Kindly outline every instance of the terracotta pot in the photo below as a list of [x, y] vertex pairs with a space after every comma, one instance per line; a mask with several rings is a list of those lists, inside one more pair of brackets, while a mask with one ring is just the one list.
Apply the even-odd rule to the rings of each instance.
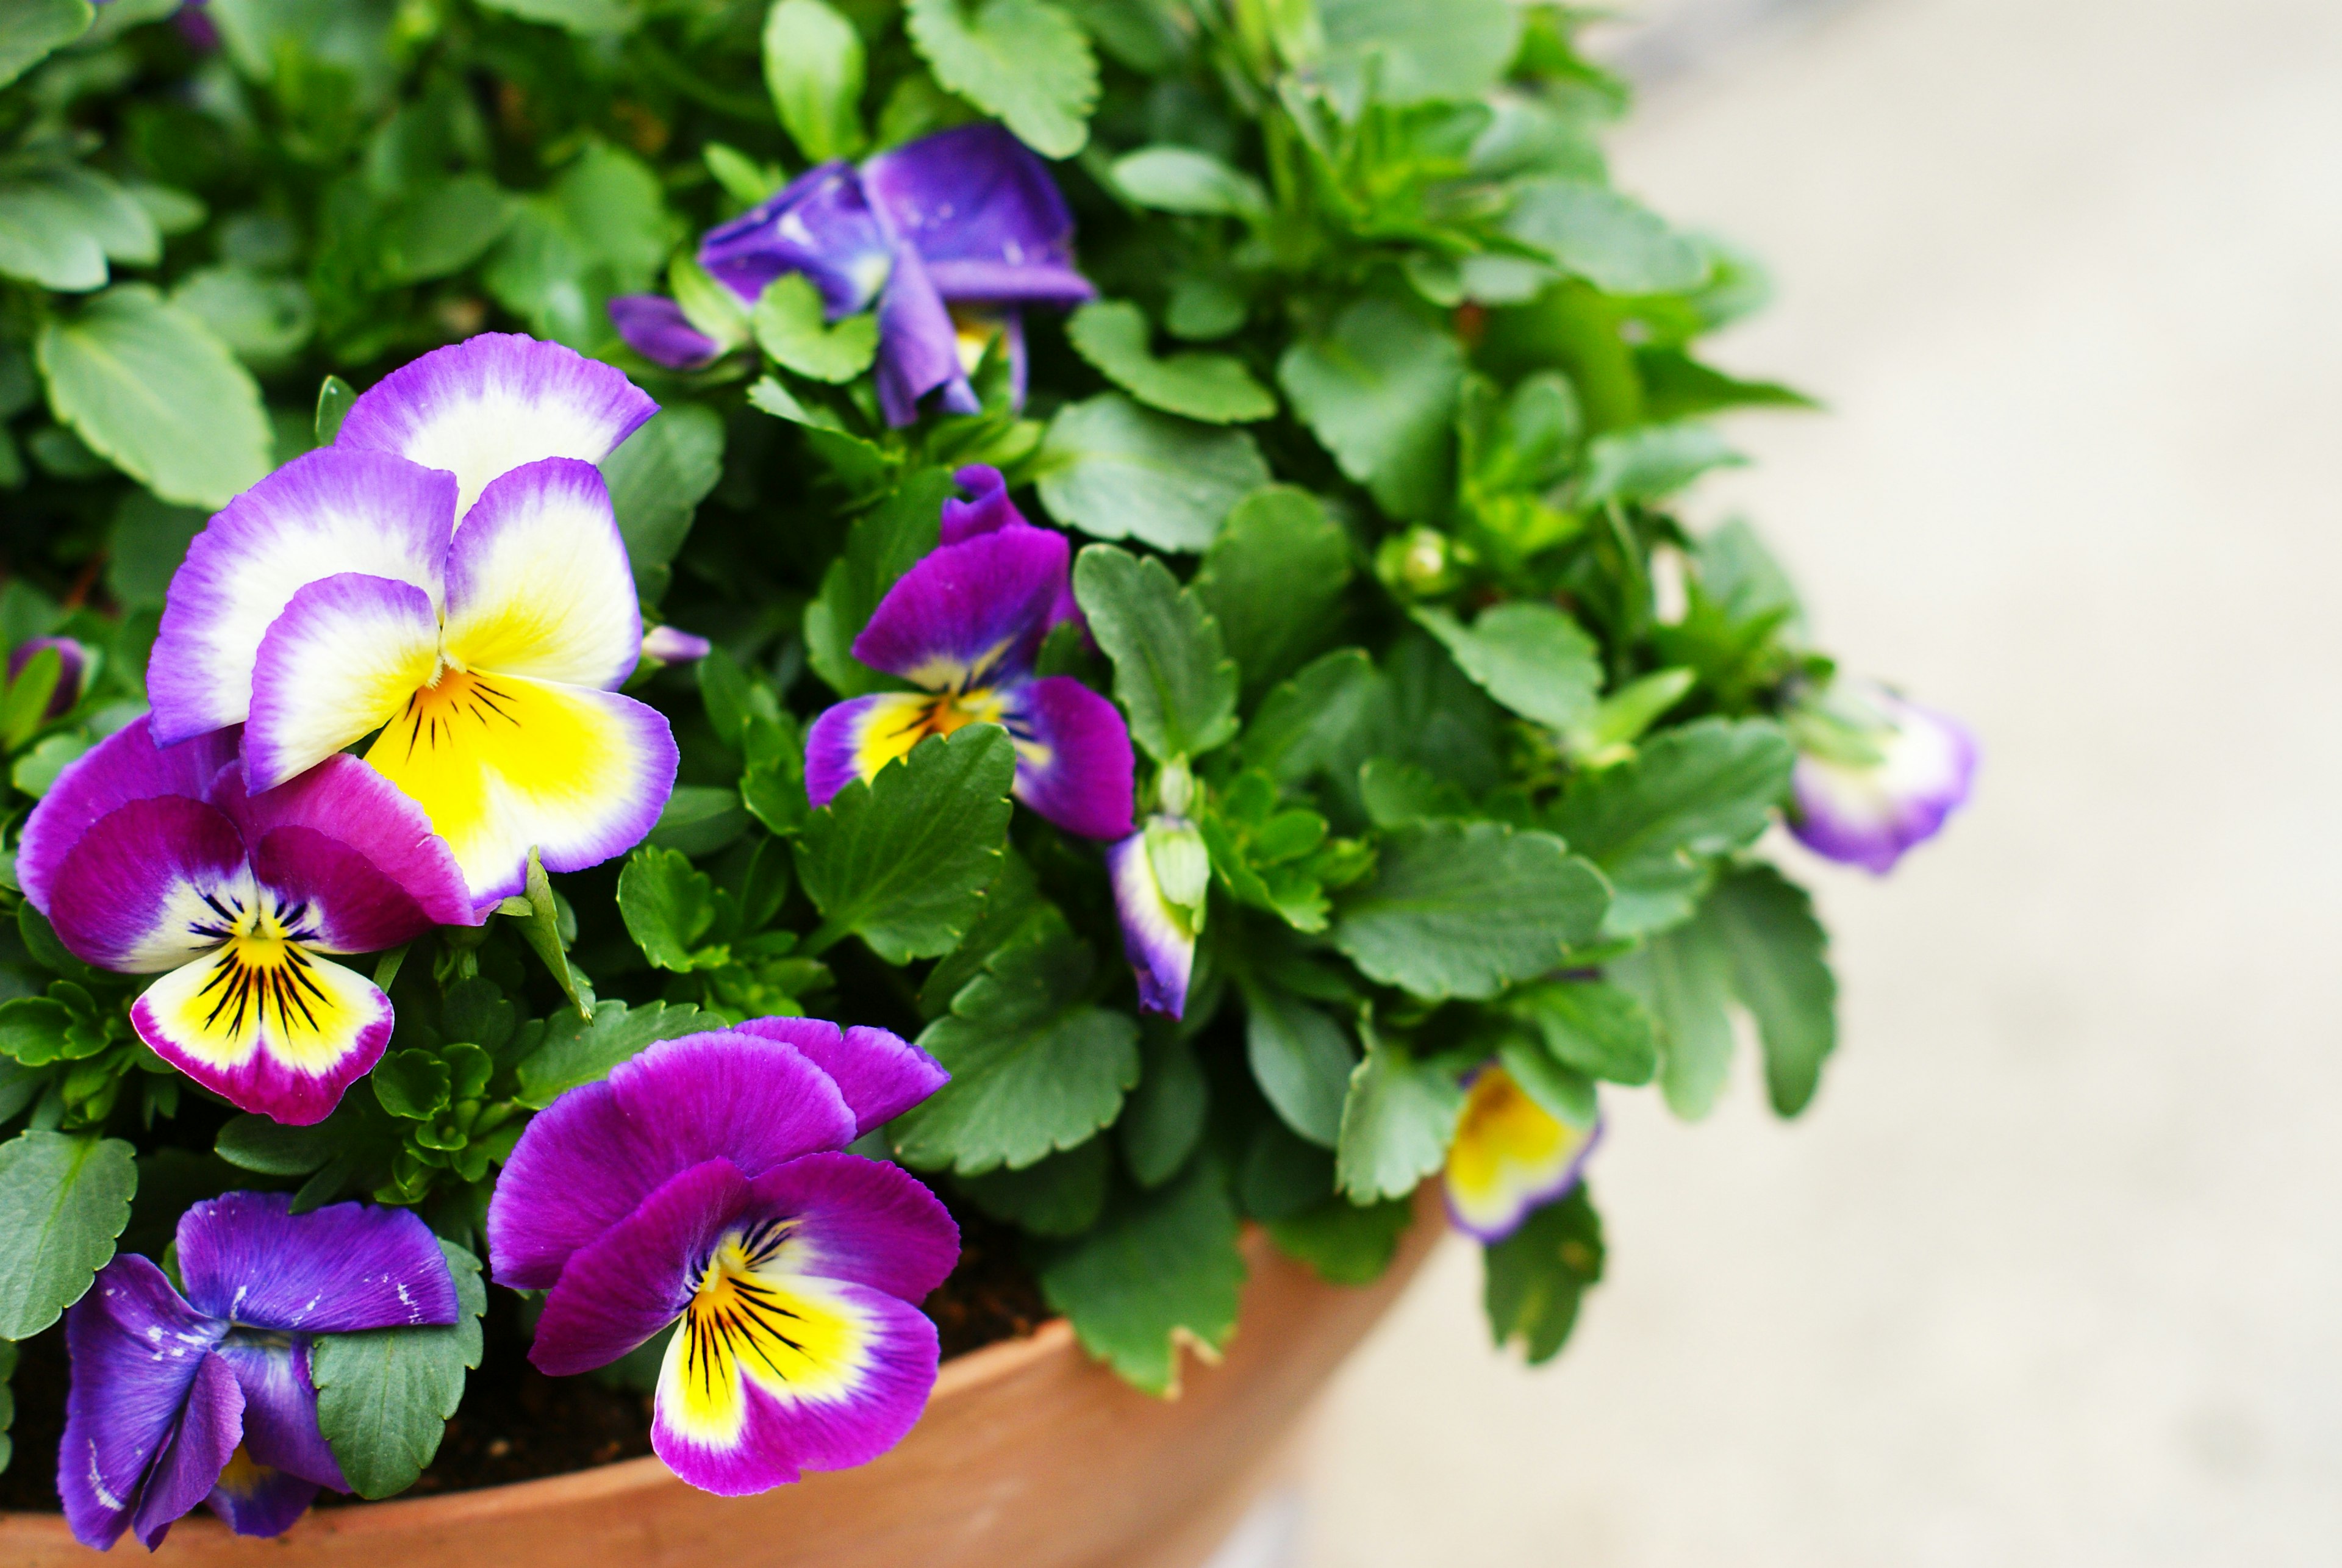
[[[653, 1457], [498, 1488], [312, 1513], [279, 1541], [242, 1540], [202, 1511], [175, 1524], [156, 1557], [189, 1568], [265, 1563], [282, 1568], [575, 1568], [581, 1563], [645, 1568], [1194, 1568], [1209, 1557], [1267, 1483], [1314, 1395], [1398, 1293], [1446, 1227], [1435, 1202], [1418, 1202], [1418, 1216], [1386, 1278], [1367, 1288], [1331, 1287], [1277, 1253], [1256, 1230], [1244, 1241], [1249, 1268], [1238, 1332], [1217, 1366], [1188, 1357], [1181, 1397], [1161, 1402], [1132, 1391], [1083, 1353], [1064, 1320], [947, 1362], [920, 1425], [891, 1453], [861, 1470], [822, 1474], [751, 1499], [720, 1499], [686, 1487]], [[0, 1513], [0, 1564], [7, 1568], [74, 1568], [93, 1555], [71, 1539], [59, 1515]], [[126, 1533], [115, 1553], [145, 1555]]]

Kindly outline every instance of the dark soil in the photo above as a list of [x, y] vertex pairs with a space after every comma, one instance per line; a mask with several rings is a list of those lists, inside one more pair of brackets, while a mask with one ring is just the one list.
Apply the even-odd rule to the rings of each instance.
[[[529, 1364], [519, 1303], [510, 1293], [492, 1290], [482, 1365], [469, 1375], [463, 1406], [447, 1423], [439, 1453], [407, 1494], [419, 1495], [470, 1490], [602, 1465], [650, 1453], [651, 1397], [606, 1383], [593, 1376], [549, 1378]], [[963, 1253], [955, 1273], [922, 1305], [938, 1327], [943, 1356], [949, 1358], [1003, 1339], [1028, 1334], [1050, 1313], [1018, 1255], [1015, 1231], [962, 1211]], [[23, 1343], [15, 1377], [14, 1459], [0, 1478], [0, 1509], [55, 1512], [55, 1457], [63, 1429], [68, 1372], [61, 1323]], [[327, 1492], [318, 1498], [324, 1507], [352, 1502]]]

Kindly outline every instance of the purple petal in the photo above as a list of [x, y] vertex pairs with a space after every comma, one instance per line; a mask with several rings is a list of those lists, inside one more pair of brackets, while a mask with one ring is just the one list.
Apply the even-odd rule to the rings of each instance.
[[75, 640], [65, 637], [39, 637], [22, 643], [11, 653], [7, 666], [7, 677], [12, 684], [38, 653], [49, 649], [56, 650], [60, 662], [59, 678], [43, 714], [44, 719], [56, 718], [71, 709], [78, 700], [88, 662], [85, 649]]
[[253, 1328], [314, 1333], [455, 1323], [459, 1313], [455, 1290], [445, 1259], [428, 1228], [413, 1211], [345, 1202], [295, 1215], [287, 1193], [236, 1192], [191, 1206], [181, 1218], [176, 1233], [180, 1270], [189, 1300], [216, 1315]]
[[77, 1541], [98, 1550], [108, 1548], [127, 1525], [151, 1467], [168, 1443], [195, 1378], [227, 1326], [188, 1307], [158, 1268], [143, 1257], [119, 1253], [97, 1276], [92, 1287], [65, 1314], [65, 1336], [72, 1369], [65, 1432], [58, 1452], [57, 1484], [68, 1523]]
[[897, 1165], [849, 1154], [812, 1154], [778, 1166], [754, 1181], [749, 1212], [792, 1221], [786, 1253], [788, 1272], [860, 1284], [916, 1304], [940, 1285], [959, 1259], [959, 1233], [946, 1208], [925, 1184]]
[[460, 486], [455, 515], [463, 516], [492, 480], [521, 465], [555, 455], [597, 464], [656, 411], [657, 404], [614, 367], [586, 359], [566, 346], [518, 335], [485, 334], [423, 355], [377, 383], [353, 404], [336, 437], [335, 450], [364, 449], [386, 452], [455, 475]]
[[1069, 578], [1069, 545], [1063, 534], [1028, 526], [987, 534], [932, 551], [890, 588], [851, 647], [856, 660], [933, 691], [970, 691], [1028, 668], [1054, 606]]
[[306, 454], [280, 468], [231, 502], [195, 540], [171, 584], [146, 676], [157, 744], [168, 744], [244, 722], [250, 703], [254, 665], [263, 637], [302, 586], [338, 574], [355, 573], [412, 584], [438, 603], [443, 556], [456, 517], [454, 479], [384, 453], [351, 450], [345, 423], [343, 446]]
[[865, 185], [903, 238], [916, 248], [946, 298], [1073, 305], [1093, 297], [1096, 290], [1071, 267], [1072, 218], [1046, 164], [1005, 128], [986, 121], [949, 129], [879, 155], [864, 169]]
[[1516, 1232], [1535, 1210], [1571, 1191], [1582, 1178], [1584, 1165], [1603, 1135], [1600, 1118], [1590, 1130], [1569, 1126], [1536, 1105], [1503, 1069], [1491, 1063], [1475, 1074], [1444, 1171], [1444, 1191], [1450, 1219], [1459, 1228], [1487, 1243], [1500, 1241]]
[[348, 1484], [318, 1425], [316, 1393], [310, 1374], [310, 1341], [307, 1335], [295, 1335], [286, 1343], [267, 1343], [231, 1337], [216, 1353], [233, 1370], [244, 1397], [242, 1445], [249, 1465], [282, 1473], [314, 1489], [320, 1484], [347, 1492]]
[[150, 1473], [131, 1518], [133, 1532], [150, 1552], [159, 1546], [170, 1526], [210, 1495], [240, 1440], [244, 1395], [230, 1366], [215, 1353], [205, 1355], [195, 1372], [178, 1425]]
[[261, 639], [251, 673], [249, 711], [241, 751], [245, 775], [258, 789], [273, 788], [381, 727], [399, 714], [438, 671], [441, 621], [432, 597], [410, 583], [349, 572], [306, 584], [295, 594]]
[[[942, 505], [939, 544], [950, 544], [1011, 527], [1032, 526], [1009, 498], [1006, 481], [997, 468], [975, 464], [956, 471], [954, 481], [971, 494], [969, 500], [947, 499]], [[1081, 614], [1068, 575], [1048, 614], [1045, 633], [1065, 621], [1081, 622]]]
[[661, 665], [693, 663], [706, 656], [713, 649], [708, 639], [671, 625], [661, 625], [651, 628], [645, 633], [641, 646], [641, 656]]
[[332, 1114], [349, 1084], [373, 1068], [386, 1047], [395, 1023], [389, 999], [369, 981], [343, 966], [312, 955], [299, 943], [240, 938], [155, 980], [131, 1008], [132, 1027], [155, 1052], [205, 1087], [241, 1108], [290, 1125], [311, 1125]]
[[684, 371], [701, 369], [721, 356], [724, 346], [696, 329], [676, 302], [662, 295], [644, 294], [615, 296], [608, 303], [608, 315], [621, 340], [645, 358], [667, 368]]
[[1106, 853], [1126, 957], [1136, 979], [1141, 1009], [1176, 1019], [1181, 1018], [1191, 979], [1196, 942], [1182, 914], [1163, 897], [1146, 849], [1144, 831], [1117, 841]]
[[833, 1081], [791, 1046], [731, 1031], [690, 1035], [656, 1044], [615, 1070], [607, 1081], [567, 1091], [530, 1124], [506, 1164], [489, 1208], [487, 1228], [495, 1280], [515, 1288], [548, 1288], [572, 1254], [618, 1223], [658, 1186], [683, 1171], [710, 1159], [726, 1158], [751, 1180], [781, 1162], [806, 1154], [842, 1147], [855, 1137], [855, 1118]]
[[242, 1447], [231, 1455], [215, 1485], [205, 1503], [238, 1536], [272, 1537], [283, 1534], [304, 1514], [321, 1488], [318, 1483], [287, 1472], [255, 1463]]
[[717, 1157], [686, 1169], [653, 1191], [626, 1217], [571, 1254], [549, 1293], [534, 1333], [528, 1359], [548, 1375], [573, 1375], [607, 1364], [639, 1346], [682, 1314], [693, 1297], [707, 1259], [726, 1230], [738, 1221], [749, 1204], [751, 1185], [730, 1161]]
[[832, 1079], [856, 1117], [857, 1138], [926, 1099], [949, 1081], [949, 1074], [926, 1051], [887, 1030], [860, 1024], [843, 1031], [832, 1022], [807, 1018], [769, 1016], [748, 1020], [736, 1026], [740, 1031], [790, 1044]]
[[1113, 704], [1070, 676], [1053, 676], [1017, 684], [1002, 691], [1006, 723], [1016, 741], [1017, 763], [1014, 793], [1018, 800], [1066, 831], [1094, 839], [1115, 840], [1132, 833], [1135, 801], [1135, 759], [1126, 721]]
[[802, 272], [818, 287], [831, 320], [865, 310], [890, 275], [892, 247], [877, 215], [870, 209], [858, 174], [843, 163], [829, 163], [810, 169], [765, 202], [706, 234], [696, 255], [701, 266], [752, 306], [773, 280], [790, 272]]
[[906, 251], [898, 254], [878, 306], [879, 344], [876, 366], [876, 386], [883, 414], [891, 426], [903, 427], [917, 422], [920, 401], [929, 393], [943, 388], [942, 411], [970, 415], [982, 411], [961, 356], [958, 326], [917, 256]]
[[1875, 765], [1850, 765], [1801, 754], [1793, 773], [1790, 831], [1817, 854], [1884, 875], [1907, 851], [1938, 834], [1951, 812], [1966, 802], [1972, 789], [1979, 754], [1973, 734], [1955, 718], [1881, 693], [1871, 699], [1890, 716], [1894, 728], [1877, 737], [1886, 754]]
[[18, 847], [16, 868], [19, 884], [35, 907], [48, 914], [62, 864], [82, 837], [101, 818], [132, 801], [165, 796], [205, 800], [216, 774], [235, 760], [239, 736], [233, 731], [214, 734], [159, 750], [152, 739], [150, 719], [143, 716], [103, 741], [64, 771], [27, 819]]
[[210, 805], [175, 795], [131, 802], [101, 819], [80, 838], [59, 869], [48, 914], [63, 944], [85, 962], [121, 973], [148, 973], [177, 968], [218, 945], [235, 902], [250, 898], [245, 846], [231, 820]]
[[242, 832], [260, 881], [291, 902], [309, 902], [321, 950], [343, 953], [377, 952], [415, 937], [430, 925], [478, 924], [458, 864], [420, 806], [357, 757], [334, 756], [282, 786], [247, 796], [239, 774], [223, 772], [215, 784], [215, 802]]
[[633, 672], [644, 637], [632, 571], [604, 478], [594, 464], [556, 457], [516, 468], [488, 484], [455, 538], [447, 560], [445, 645], [462, 668], [591, 688], [616, 689]]
[[827, 804], [843, 787], [858, 778], [867, 780], [933, 732], [931, 722], [940, 699], [916, 693], [880, 693], [834, 704], [819, 715], [806, 735], [806, 782], [809, 804], [816, 809]]

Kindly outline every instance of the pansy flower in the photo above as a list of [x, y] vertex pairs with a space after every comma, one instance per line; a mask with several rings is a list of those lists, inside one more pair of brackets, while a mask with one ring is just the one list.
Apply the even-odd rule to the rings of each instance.
[[[1907, 851], [1937, 834], [1952, 811], [1966, 802], [1971, 791], [1979, 754], [1973, 735], [1960, 722], [1877, 687], [1862, 687], [1846, 694], [1834, 706], [1842, 715], [1858, 704], [1857, 745], [1803, 744], [1793, 773], [1789, 829], [1806, 846], [1830, 859], [1864, 867], [1880, 876], [1890, 871]], [[1809, 726], [1807, 733], [1827, 743], [1834, 730]]]
[[639, 660], [643, 634], [630, 566], [597, 464], [656, 408], [618, 373], [555, 345], [492, 334], [422, 356], [355, 400], [333, 446], [295, 459], [235, 500], [198, 535], [172, 583], [148, 674], [156, 741], [165, 745], [240, 723], [245, 777], [265, 791], [377, 731], [365, 759], [424, 807], [482, 905], [521, 891], [532, 847], [550, 872], [584, 869], [624, 852], [646, 835], [669, 795], [678, 756], [665, 718], [616, 691]]
[[17, 875], [27, 900], [50, 920], [64, 944], [88, 964], [122, 973], [162, 973], [131, 1009], [137, 1034], [165, 1059], [240, 1107], [295, 1125], [318, 1122], [381, 1056], [394, 1026], [390, 1000], [367, 979], [324, 956], [389, 949], [437, 924], [475, 920], [461, 871], [419, 807], [357, 758], [337, 755], [274, 790], [248, 792], [233, 730], [159, 749], [142, 717], [68, 766], [29, 816], [18, 850]]
[[348, 1488], [320, 1429], [308, 1354], [315, 1335], [456, 1322], [459, 1307], [448, 1264], [426, 1225], [410, 1211], [343, 1203], [294, 1215], [289, 1194], [238, 1192], [189, 1207], [176, 1228], [176, 1263], [185, 1294], [147, 1258], [117, 1254], [65, 1316], [72, 1377], [56, 1479], [68, 1525], [82, 1543], [105, 1551], [128, 1528], [152, 1551], [176, 1520], [205, 1501], [240, 1534], [279, 1535], [300, 1515], [321, 1487]]
[[1466, 1087], [1466, 1099], [1445, 1165], [1445, 1190], [1450, 1217], [1458, 1227], [1488, 1243], [1502, 1240], [1516, 1231], [1533, 1211], [1566, 1194], [1579, 1183], [1584, 1164], [1601, 1136], [1600, 1121], [1586, 1128], [1575, 1127], [1539, 1106], [1502, 1066], [1491, 1061], [1476, 1071]]
[[792, 1018], [768, 1018], [656, 1044], [596, 1084], [568, 1091], [531, 1123], [505, 1167], [486, 1218], [495, 1277], [507, 1286], [547, 1291], [529, 1356], [547, 1374], [567, 1375], [611, 1363], [675, 1324], [656, 1387], [653, 1447], [677, 1476], [706, 1491], [736, 1496], [866, 1462], [893, 1446], [917, 1419], [937, 1371], [937, 1333], [917, 1306], [957, 1260], [957, 1231], [939, 1200], [900, 1167], [846, 1153], [847, 1144], [929, 1095], [947, 1076], [926, 1053], [883, 1030]]
[[[752, 307], [773, 279], [801, 272], [817, 287], [832, 321], [876, 306], [880, 331], [876, 385], [887, 422], [899, 427], [916, 421], [921, 399], [940, 388], [945, 411], [972, 414], [981, 407], [967, 379], [995, 341], [1005, 339], [1015, 400], [1021, 405], [1026, 373], [1020, 310], [1030, 304], [1068, 307], [1094, 297], [1096, 290], [1071, 265], [1072, 218], [1045, 163], [1004, 128], [987, 122], [955, 127], [879, 155], [857, 168], [839, 161], [817, 165], [756, 206], [707, 234], [697, 255], [702, 267]], [[659, 364], [690, 369], [713, 358], [721, 346], [689, 325], [673, 302], [628, 295], [612, 303], [613, 322], [631, 346]]]
[[71, 710], [80, 698], [89, 665], [88, 653], [80, 643], [69, 637], [37, 637], [20, 644], [11, 653], [6, 665], [7, 680], [13, 684], [41, 652], [54, 650], [59, 659], [59, 675], [42, 715], [44, 720], [54, 719]]
[[1067, 599], [1071, 547], [1062, 534], [1016, 522], [938, 545], [892, 586], [852, 645], [854, 658], [921, 689], [855, 697], [824, 711], [808, 733], [806, 781], [810, 801], [818, 808], [855, 778], [869, 779], [929, 735], [947, 735], [972, 723], [993, 722], [1008, 729], [1017, 754], [1014, 792], [1016, 798], [1066, 831], [1106, 841], [1131, 833], [1135, 760], [1126, 723], [1114, 704], [1070, 676], [1035, 677], [1032, 665], [1046, 634]]

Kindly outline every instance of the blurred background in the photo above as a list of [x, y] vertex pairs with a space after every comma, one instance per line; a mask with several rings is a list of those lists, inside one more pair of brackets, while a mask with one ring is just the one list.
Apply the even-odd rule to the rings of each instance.
[[1592, 1179], [1609, 1228], [1610, 1270], [1559, 1362], [1534, 1373], [1486, 1347], [1476, 1253], [1451, 1241], [1344, 1375], [1322, 1422], [1300, 1561], [1316, 1568], [1513, 1563], [1582, 1565], [2332, 1563], [2342, 1559], [2342, 873], [2341, 517], [2330, 475], [2342, 451], [2342, 7], [2333, 0], [1690, 0], [1645, 6], [1610, 52], [1646, 88], [1616, 157], [1622, 185], [1671, 216], [1743, 240], [1773, 265], [1777, 302], [1717, 357], [1825, 398], [1827, 414], [1746, 416], [1729, 427], [1756, 465], [1708, 482], [1696, 515], [1748, 514], [1796, 570], [1826, 643], [1976, 725], [1986, 754], [1976, 803], [1884, 884], [1779, 846], [1827, 905], [1843, 989], [1841, 1049], [1815, 1106], [1787, 1126], [1765, 1110], [1752, 1054], [1706, 1124], [1676, 1124], [1651, 1094], [1616, 1094]]

